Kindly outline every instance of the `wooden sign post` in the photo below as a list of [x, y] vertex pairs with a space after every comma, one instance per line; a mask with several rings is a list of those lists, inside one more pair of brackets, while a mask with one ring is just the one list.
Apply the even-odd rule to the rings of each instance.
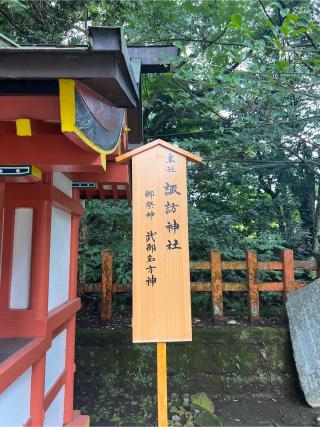
[[166, 342], [192, 341], [191, 301], [190, 292], [187, 202], [186, 161], [202, 162], [200, 157], [160, 140], [156, 140], [137, 149], [116, 158], [117, 163], [132, 159], [133, 239], [133, 321], [133, 343], [157, 343], [158, 414], [158, 423], [161, 427], [167, 425], [167, 392], [166, 361]]

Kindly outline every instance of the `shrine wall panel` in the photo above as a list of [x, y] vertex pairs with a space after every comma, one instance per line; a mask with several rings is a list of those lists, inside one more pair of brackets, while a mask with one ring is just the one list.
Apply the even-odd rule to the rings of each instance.
[[60, 172], [54, 172], [53, 175], [53, 186], [57, 188], [61, 191], [66, 194], [70, 197], [72, 197], [72, 182], [67, 176]]
[[63, 386], [47, 410], [45, 414], [44, 427], [50, 427], [48, 426], [57, 427], [62, 427], [63, 423], [64, 411], [64, 403], [65, 387]]
[[1, 278], [2, 262], [2, 258], [3, 240], [3, 236], [4, 226], [3, 228], [4, 220], [4, 195], [5, 185], [2, 183], [0, 183], [0, 276]]
[[29, 368], [0, 395], [0, 427], [17, 426], [21, 426], [26, 423], [30, 416], [30, 406], [31, 384], [31, 376], [32, 368]]
[[66, 346], [66, 330], [64, 330], [52, 340], [52, 344], [51, 348], [47, 351], [46, 356], [46, 361], [45, 384], [45, 393], [47, 393], [52, 386], [57, 380], [62, 373], [65, 368]]
[[13, 247], [12, 264], [11, 288], [10, 295], [10, 309], [27, 309], [29, 306], [30, 292], [32, 245], [33, 215], [33, 208], [15, 208], [14, 225]]
[[49, 284], [48, 311], [50, 311], [68, 300], [69, 282], [70, 254], [71, 228], [71, 215], [63, 210], [53, 207], [52, 210], [51, 236], [50, 249], [50, 261]]

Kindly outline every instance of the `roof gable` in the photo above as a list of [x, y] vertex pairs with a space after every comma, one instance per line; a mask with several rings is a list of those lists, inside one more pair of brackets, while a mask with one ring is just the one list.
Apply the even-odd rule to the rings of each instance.
[[144, 145], [136, 149], [126, 153], [115, 158], [116, 162], [121, 163], [128, 160], [137, 155], [141, 153], [157, 146], [161, 146], [169, 150], [177, 153], [183, 156], [188, 160], [197, 163], [201, 163], [203, 159], [199, 156], [185, 150], [175, 146], [165, 141], [160, 139], [156, 139], [150, 143]]

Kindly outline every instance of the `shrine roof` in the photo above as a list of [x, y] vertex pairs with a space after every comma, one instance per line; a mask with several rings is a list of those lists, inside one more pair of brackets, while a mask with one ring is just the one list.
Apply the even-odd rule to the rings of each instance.
[[1, 63], [0, 72], [0, 92], [6, 89], [7, 93], [20, 93], [25, 86], [25, 81], [28, 80], [30, 89], [37, 91], [39, 86], [45, 87], [46, 93], [54, 91], [54, 81], [58, 79], [76, 79], [81, 81], [96, 92], [112, 102], [118, 107], [135, 108], [140, 104], [140, 75], [144, 72], [163, 72], [169, 69], [172, 58], [178, 56], [178, 49], [173, 46], [144, 46], [128, 47], [121, 28], [97, 27], [89, 27], [89, 44], [81, 46], [19, 46], [5, 37], [0, 44], [0, 59]]

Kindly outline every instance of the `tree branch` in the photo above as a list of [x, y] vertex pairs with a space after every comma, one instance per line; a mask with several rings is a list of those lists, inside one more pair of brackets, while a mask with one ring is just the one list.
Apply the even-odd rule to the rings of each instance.
[[187, 87], [186, 87], [176, 79], [173, 76], [173, 81], [188, 93], [194, 100], [200, 104], [205, 107], [215, 115], [221, 120], [227, 122], [228, 122], [228, 120], [222, 116], [216, 111], [213, 109], [207, 104], [201, 100]]
[[259, 0], [259, 2], [265, 14], [268, 18], [272, 24], [273, 26], [274, 24], [274, 23], [271, 17], [268, 13], [262, 1], [263, 0]]

